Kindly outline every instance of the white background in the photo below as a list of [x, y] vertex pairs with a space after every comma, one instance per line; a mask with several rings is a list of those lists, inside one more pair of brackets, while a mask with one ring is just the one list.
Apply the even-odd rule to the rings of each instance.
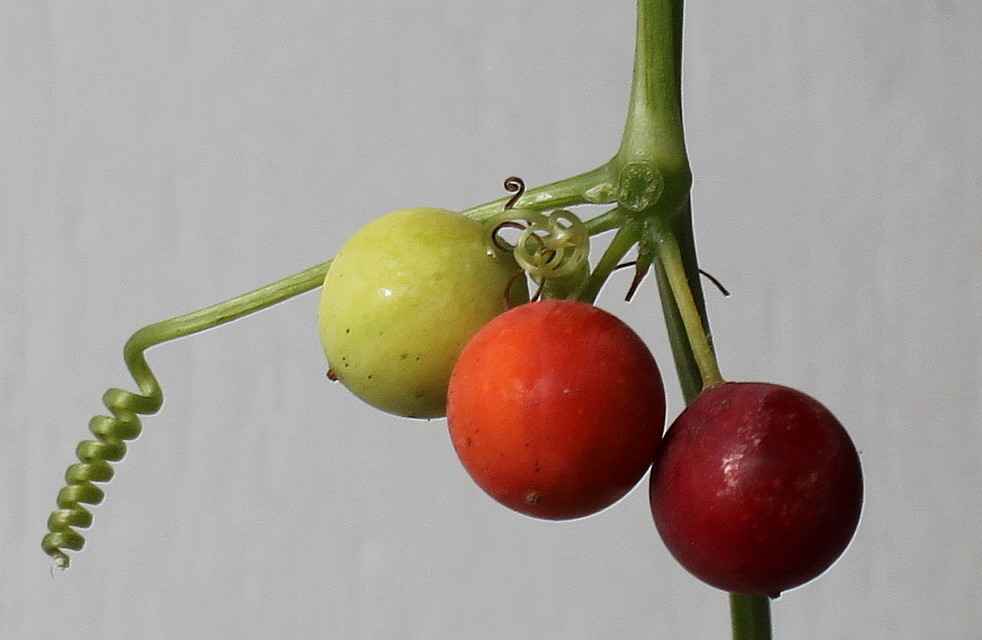
[[[121, 344], [139, 327], [248, 290], [330, 258], [349, 234], [377, 215], [409, 205], [462, 208], [503, 195], [500, 182], [514, 173], [537, 185], [600, 165], [617, 149], [625, 109], [633, 46], [633, 4], [626, 2], [385, 0], [260, 2], [5, 0], [0, 7], [0, 403], [4, 452], [0, 473], [0, 634], [4, 638], [404, 638], [531, 639], [726, 638], [727, 598], [679, 569], [656, 538], [642, 487], [600, 516], [563, 524], [534, 521], [505, 511], [471, 484], [450, 449], [444, 422], [405, 421], [375, 413], [324, 379], [313, 293], [240, 322], [148, 352], [168, 400], [123, 461], [71, 570], [52, 575], [39, 543], [64, 472], [106, 387], [133, 387], [121, 361]], [[846, 423], [863, 455], [868, 494], [861, 529], [845, 556], [824, 576], [774, 603], [775, 638], [961, 639], [982, 634], [982, 524], [980, 450], [982, 427], [982, 116], [982, 5], [972, 0], [692, 1], [686, 7], [685, 107], [701, 263], [734, 293], [728, 299], [706, 289], [724, 376], [787, 383], [818, 397]], [[615, 276], [600, 301], [648, 339], [670, 381], [673, 375], [653, 282], [629, 306], [621, 300], [629, 276]], [[671, 381], [669, 414], [679, 411], [678, 388]]]

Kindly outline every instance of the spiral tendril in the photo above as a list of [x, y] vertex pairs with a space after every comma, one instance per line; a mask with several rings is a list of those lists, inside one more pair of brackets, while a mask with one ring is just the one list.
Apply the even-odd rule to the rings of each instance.
[[506, 178], [503, 184], [505, 190], [514, 194], [507, 202], [504, 206], [504, 210], [510, 210], [515, 206], [517, 202], [524, 194], [526, 187], [524, 180], [517, 176], [511, 176]]
[[325, 262], [261, 288], [200, 310], [147, 326], [134, 333], [124, 347], [124, 361], [139, 389], [139, 393], [111, 387], [103, 396], [103, 403], [111, 415], [97, 415], [90, 420], [89, 428], [95, 439], [81, 441], [75, 450], [79, 462], [69, 466], [65, 474], [65, 485], [59, 492], [56, 499], [57, 509], [51, 513], [47, 523], [48, 531], [42, 541], [42, 548], [53, 560], [56, 567], [68, 568], [70, 560], [65, 550], [80, 551], [86, 542], [76, 528], [88, 528], [92, 523], [92, 514], [82, 505], [95, 505], [102, 502], [105, 493], [93, 483], [109, 482], [115, 473], [110, 463], [121, 461], [127, 451], [125, 441], [138, 438], [142, 427], [139, 415], [155, 414], [163, 404], [162, 391], [143, 354], [146, 349], [164, 342], [196, 333], [237, 319], [313, 289], [322, 283], [330, 262]]
[[[577, 216], [566, 210], [557, 210], [548, 215], [525, 209], [509, 209], [489, 219], [485, 226], [485, 236], [486, 244], [499, 250], [511, 252], [519, 266], [533, 278], [542, 280], [561, 277], [574, 273], [587, 261], [589, 250], [589, 236], [586, 226]], [[514, 244], [501, 237], [501, 231], [509, 228], [521, 231]]]

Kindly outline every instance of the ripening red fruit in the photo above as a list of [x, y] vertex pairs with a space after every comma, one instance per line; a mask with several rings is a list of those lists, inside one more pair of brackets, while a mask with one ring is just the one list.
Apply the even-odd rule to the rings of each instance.
[[816, 400], [794, 389], [767, 383], [726, 383], [703, 391], [669, 428], [656, 454], [650, 479], [651, 509], [659, 534], [674, 557], [692, 574], [712, 586], [731, 592], [774, 596], [808, 581], [825, 571], [843, 553], [858, 524], [864, 494], [860, 461], [851, 439], [836, 418]]
[[448, 425], [454, 447], [467, 472], [482, 489], [499, 502], [526, 515], [548, 519], [570, 519], [590, 515], [614, 503], [635, 486], [648, 469], [663, 429], [665, 405], [663, 386], [655, 360], [641, 339], [622, 321], [595, 306], [568, 300], [547, 300], [518, 306], [488, 322], [465, 346], [453, 370], [448, 391]]

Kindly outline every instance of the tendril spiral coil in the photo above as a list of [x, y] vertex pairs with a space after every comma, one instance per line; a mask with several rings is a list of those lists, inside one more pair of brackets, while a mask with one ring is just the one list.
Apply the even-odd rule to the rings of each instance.
[[141, 433], [141, 422], [137, 414], [149, 415], [157, 412], [163, 401], [162, 393], [149, 368], [145, 368], [146, 376], [142, 385], [151, 388], [148, 394], [142, 395], [116, 388], [110, 389], [103, 395], [103, 401], [112, 416], [101, 415], [93, 417], [89, 423], [89, 429], [97, 439], [80, 441], [76, 451], [79, 462], [68, 467], [65, 476], [66, 485], [59, 491], [56, 502], [59, 508], [52, 512], [48, 520], [49, 533], [42, 539], [42, 547], [54, 560], [56, 566], [67, 567], [70, 561], [63, 549], [81, 550], [86, 540], [72, 527], [90, 527], [93, 516], [82, 504], [94, 505], [103, 501], [104, 493], [94, 482], [108, 482], [115, 474], [110, 462], [119, 462], [126, 453], [125, 441], [134, 439]]
[[[587, 261], [589, 250], [589, 235], [585, 224], [571, 212], [564, 210], [557, 210], [548, 215], [525, 209], [508, 209], [488, 220], [485, 226], [486, 242], [490, 247], [512, 252], [517, 263], [533, 278], [540, 280], [564, 277], [577, 271]], [[501, 232], [505, 228], [519, 229], [520, 233], [513, 245], [500, 236]]]
[[163, 403], [162, 391], [143, 354], [145, 350], [160, 343], [193, 334], [237, 319], [270, 306], [319, 286], [323, 281], [330, 262], [325, 262], [258, 289], [212, 306], [142, 328], [127, 341], [123, 351], [125, 364], [141, 392], [136, 393], [116, 388], [109, 389], [103, 396], [103, 402], [111, 415], [98, 415], [91, 419], [88, 427], [95, 438], [80, 442], [76, 449], [77, 462], [68, 467], [65, 476], [66, 483], [57, 496], [57, 509], [51, 513], [47, 525], [49, 531], [42, 540], [42, 548], [54, 561], [56, 567], [66, 568], [70, 565], [66, 550], [79, 551], [85, 545], [85, 538], [76, 529], [92, 526], [92, 514], [82, 505], [97, 505], [104, 499], [104, 492], [93, 483], [110, 481], [115, 473], [110, 463], [120, 461], [126, 453], [125, 441], [135, 439], [141, 432], [140, 416], [157, 413]]

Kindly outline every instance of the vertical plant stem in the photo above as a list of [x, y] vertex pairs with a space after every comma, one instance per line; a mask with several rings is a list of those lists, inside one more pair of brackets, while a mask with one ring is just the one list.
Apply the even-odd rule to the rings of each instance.
[[620, 205], [628, 210], [670, 216], [687, 201], [692, 178], [685, 147], [682, 116], [681, 91], [682, 0], [638, 0], [636, 41], [631, 90], [625, 127], [619, 149], [609, 165]]
[[732, 633], [733, 640], [756, 640], [767, 639], [771, 637], [771, 627], [769, 598], [765, 596], [730, 593], [730, 602]]
[[[661, 229], [655, 240], [659, 255], [655, 265], [665, 318], [684, 398], [689, 404], [706, 385], [722, 381], [710, 341], [693, 240], [689, 194], [691, 179], [683, 138], [681, 83], [683, 0], [637, 0], [637, 35], [631, 96], [624, 136], [619, 151], [610, 164], [615, 171], [638, 161], [653, 163], [656, 178], [662, 180], [662, 189], [648, 192], [655, 195], [653, 201], [635, 198]], [[729, 594], [733, 640], [771, 640], [769, 601], [765, 596]]]
[[[684, 143], [681, 101], [681, 71], [682, 0], [639, 0], [637, 8], [637, 29], [631, 93], [624, 133], [617, 157], [627, 162], [637, 159], [645, 159], [655, 163], [664, 174], [669, 167], [687, 176], [689, 169]], [[677, 186], [688, 190], [688, 179], [684, 179]]]

